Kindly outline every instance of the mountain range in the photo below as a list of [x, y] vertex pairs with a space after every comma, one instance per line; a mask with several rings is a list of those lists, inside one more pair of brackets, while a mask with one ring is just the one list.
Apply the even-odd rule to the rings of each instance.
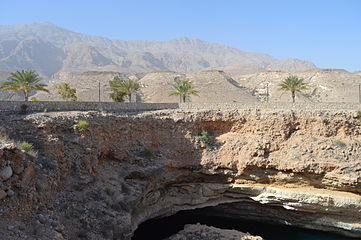
[[0, 25], [0, 70], [34, 69], [44, 76], [49, 78], [59, 71], [63, 71], [79, 73], [87, 71], [113, 71], [129, 73], [137, 73], [155, 71], [193, 72], [220, 67], [235, 66], [242, 71], [242, 69], [279, 70], [290, 72], [317, 68], [314, 64], [308, 61], [293, 59], [278, 60], [267, 54], [260, 53], [246, 52], [231, 47], [216, 43], [204, 41], [194, 38], [183, 37], [167, 41], [139, 40], [124, 40], [112, 39], [78, 33], [62, 28], [50, 23], [26, 23], [15, 25]]
[[[80, 101], [98, 101], [99, 85], [101, 101], [111, 101], [109, 97], [110, 90], [109, 81], [115, 76], [136, 79], [141, 85], [141, 90], [136, 96], [136, 101], [149, 102], [178, 102], [178, 98], [169, 96], [174, 81], [181, 78], [187, 78], [194, 81], [199, 91], [199, 96], [193, 96], [187, 101], [198, 102], [245, 102], [266, 101], [265, 93], [269, 91], [268, 100], [273, 102], [290, 101], [290, 96], [278, 90], [280, 82], [292, 74], [304, 78], [309, 87], [306, 91], [297, 94], [297, 101], [326, 102], [359, 102], [358, 86], [361, 82], [361, 72], [349, 72], [337, 69], [318, 69], [312, 62], [293, 58], [279, 60], [267, 54], [246, 52], [220, 44], [187, 37], [179, 38], [167, 41], [133, 40], [119, 40], [87, 35], [70, 31], [49, 23], [27, 23], [18, 25], [0, 26], [0, 81], [4, 81], [11, 72], [18, 69], [34, 69], [45, 77], [51, 94], [39, 92], [34, 96], [41, 100], [61, 100], [57, 93], [56, 85], [63, 83], [70, 83], [76, 90]], [[22, 99], [22, 95], [5, 92], [0, 92], [0, 99]]]

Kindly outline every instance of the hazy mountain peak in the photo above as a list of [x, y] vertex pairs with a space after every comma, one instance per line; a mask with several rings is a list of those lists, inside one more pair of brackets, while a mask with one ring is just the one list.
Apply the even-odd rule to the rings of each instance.
[[293, 58], [288, 58], [270, 64], [267, 68], [269, 70], [278, 70], [288, 72], [293, 72], [305, 70], [315, 69], [317, 68], [316, 65], [311, 62], [304, 60], [297, 59]]
[[[61, 70], [82, 71], [92, 70], [105, 71], [136, 72], [145, 72], [163, 70], [167, 71], [188, 72], [198, 71], [205, 68], [247, 64], [267, 66], [271, 64], [277, 64], [277, 60], [270, 55], [259, 53], [243, 52], [235, 48], [216, 43], [204, 41], [193, 37], [182, 37], [166, 41], [152, 41], [142, 40], [126, 41], [87, 35], [70, 31], [48, 22], [37, 22], [12, 25], [0, 26], [0, 69], [8, 69], [12, 70], [24, 68], [32, 68], [47, 76], [51, 75]], [[292, 69], [297, 69], [299, 64], [286, 62], [279, 65], [282, 67], [287, 64], [292, 65]], [[24, 45], [24, 42], [30, 39], [34, 40]], [[311, 64], [301, 66], [313, 66]]]
[[202, 43], [205, 42], [197, 38], [193, 37], [184, 37], [186, 36], [183, 37], [175, 38], [169, 41], [172, 42], [178, 42], [190, 44], [198, 43]]
[[52, 23], [48, 22], [31, 22], [29, 23], [24, 23], [13, 25], [0, 25], [0, 33], [3, 31], [7, 33], [8, 34], [11, 32], [19, 34], [24, 33], [28, 33], [31, 31], [38, 31], [42, 30], [49, 29], [49, 28], [54, 30], [57, 29], [61, 29], [66, 30]]

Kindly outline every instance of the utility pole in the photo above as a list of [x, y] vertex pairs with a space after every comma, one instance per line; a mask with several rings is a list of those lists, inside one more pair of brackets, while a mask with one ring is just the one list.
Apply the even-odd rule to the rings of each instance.
[[98, 80], [98, 102], [100, 102], [100, 80]]
[[266, 86], [266, 101], [268, 104], [269, 100], [269, 84], [267, 81]]
[[100, 103], [100, 89], [101, 91], [100, 86], [100, 80], [98, 80], [98, 100]]

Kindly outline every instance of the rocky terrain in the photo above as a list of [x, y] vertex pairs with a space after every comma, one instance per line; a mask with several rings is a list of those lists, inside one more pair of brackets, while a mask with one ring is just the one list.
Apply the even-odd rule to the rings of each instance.
[[144, 74], [127, 74], [116, 72], [99, 72], [95, 71], [78, 74], [67, 72], [59, 72], [49, 83], [49, 88], [53, 94], [38, 93], [37, 97], [42, 100], [60, 100], [54, 86], [63, 83], [69, 83], [77, 89], [77, 93], [81, 101], [98, 101], [98, 84], [101, 83], [101, 101], [111, 101], [109, 97], [110, 90], [109, 81], [115, 76], [128, 77], [136, 80], [141, 83], [141, 89], [136, 98], [138, 102], [179, 102], [178, 98], [174, 96], [170, 97], [169, 93], [172, 89], [172, 84], [178, 79], [187, 78], [191, 80], [198, 86], [199, 96], [192, 96], [186, 101], [197, 102], [249, 102], [266, 101], [267, 86], [268, 84], [269, 102], [291, 102], [290, 92], [280, 91], [278, 85], [287, 77], [293, 74], [303, 78], [309, 87], [301, 93], [296, 93], [296, 102], [359, 102], [359, 96], [358, 87], [361, 82], [361, 75], [337, 69], [319, 69], [295, 72], [291, 73], [279, 71], [265, 71], [256, 73], [237, 75], [231, 68], [230, 72], [219, 70], [206, 70], [198, 72], [188, 73], [181, 73], [165, 71], [152, 72]]
[[260, 237], [251, 236], [250, 234], [246, 234], [233, 230], [225, 230], [198, 224], [196, 225], [186, 225], [184, 229], [180, 232], [168, 238], [167, 240], [187, 240], [191, 239], [195, 240], [200, 239], [227, 240], [262, 240], [262, 238]]
[[288, 72], [293, 72], [310, 70], [317, 69], [316, 65], [308, 61], [291, 58], [287, 58], [289, 59], [284, 59], [280, 61], [275, 62], [267, 66], [267, 70], [272, 70]]
[[[211, 110], [193, 110], [187, 109], [126, 113], [80, 112], [37, 113], [26, 115], [0, 114], [1, 138], [0, 165], [0, 202], [0, 239], [130, 239], [139, 224], [154, 217], [168, 216], [181, 210], [207, 208], [206, 214], [263, 221], [334, 232], [348, 236], [361, 237], [361, 150], [361, 124], [354, 108], [347, 108], [340, 110], [315, 110], [311, 108], [287, 109], [258, 109], [245, 107], [237, 109]], [[202, 237], [205, 227], [198, 228], [186, 227], [184, 231], [170, 239], [180, 239], [191, 234]], [[18, 143], [24, 140], [34, 145], [34, 150], [27, 152], [21, 150]], [[87, 120], [89, 127], [79, 130], [73, 127], [80, 120]], [[208, 137], [199, 138], [201, 130], [208, 131]]]
[[[128, 78], [139, 80], [145, 74], [129, 74], [117, 72], [112, 72], [90, 71], [78, 74], [71, 72], [59, 72], [47, 83], [50, 94], [42, 92], [38, 92], [35, 96], [42, 100], [48, 100], [52, 101], [57, 100], [57, 101], [62, 100], [58, 93], [56, 89], [56, 85], [65, 83], [69, 83], [71, 87], [77, 90], [76, 94], [80, 102], [81, 101], [99, 101], [99, 82], [100, 84], [100, 97], [101, 101], [112, 101], [109, 96], [111, 90], [109, 85], [109, 81], [113, 79], [115, 76], [119, 76], [123, 79]], [[138, 101], [141, 101], [141, 99], [138, 95]]]
[[98, 101], [98, 93], [99, 81], [101, 85], [101, 101], [112, 101], [109, 97], [110, 90], [109, 82], [114, 76], [119, 75], [123, 78], [128, 77], [140, 81], [141, 89], [135, 98], [139, 102], [179, 102], [179, 97], [175, 96], [169, 96], [169, 92], [173, 90], [172, 85], [178, 79], [188, 78], [196, 84], [200, 93], [199, 96], [191, 96], [186, 101], [199, 102], [256, 102], [259, 100], [252, 95], [251, 91], [241, 86], [236, 82], [231, 79], [228, 75], [223, 72], [216, 70], [209, 70], [200, 72], [188, 73], [166, 72], [167, 71], [156, 72], [152, 72], [145, 74], [125, 74], [114, 72], [87, 72], [80, 74], [75, 74], [63, 72], [57, 74], [55, 78], [49, 84], [49, 88], [53, 94], [43, 93], [39, 93], [35, 96], [42, 100], [61, 100], [56, 92], [55, 85], [67, 82], [73, 87], [77, 89], [77, 95], [81, 101]]
[[269, 97], [269, 101], [274, 102], [284, 102], [291, 101], [290, 93], [288, 92], [280, 91], [278, 86], [287, 76], [294, 75], [303, 78], [308, 85], [308, 89], [300, 93], [296, 93], [296, 101], [307, 102], [359, 102], [359, 84], [361, 84], [361, 75], [351, 73], [341, 69], [316, 69], [314, 70], [302, 71], [291, 73], [279, 71], [271, 71], [234, 76], [233, 79], [243, 86], [249, 89], [262, 101], [266, 100], [267, 85], [268, 85]]
[[114, 71], [127, 73], [157, 71], [167, 71], [188, 72], [199, 71], [206, 68], [240, 65], [267, 66], [271, 64], [271, 70], [275, 65], [278, 70], [302, 70], [308, 67], [315, 68], [313, 64], [309, 62], [296, 60], [291, 63], [287, 60], [278, 60], [266, 54], [246, 52], [217, 43], [208, 42], [193, 38], [184, 37], [168, 41], [126, 40], [111, 39], [83, 34], [70, 31], [49, 23], [28, 23], [24, 24], [0, 26], [0, 70], [34, 69], [46, 77], [50, 77], [60, 71], [68, 71], [77, 73], [89, 71]]
[[179, 102], [179, 98], [174, 96], [169, 96], [169, 92], [173, 90], [172, 85], [178, 79], [182, 79], [187, 78], [195, 83], [199, 92], [198, 96], [190, 96], [186, 101], [197, 102], [257, 102], [258, 100], [249, 90], [233, 81], [229, 76], [220, 71], [214, 70], [208, 70], [194, 73], [182, 74], [171, 72], [159, 72], [149, 73], [139, 80], [143, 87], [141, 91], [142, 95], [142, 100], [146, 102]]
[[252, 74], [260, 72], [271, 71], [280, 71], [294, 73], [292, 72], [311, 70], [317, 69], [317, 67], [312, 63], [308, 61], [291, 58], [288, 58], [272, 63], [268, 65], [264, 64], [241, 64], [222, 67], [211, 68], [211, 69], [224, 71], [232, 77], [248, 74]]

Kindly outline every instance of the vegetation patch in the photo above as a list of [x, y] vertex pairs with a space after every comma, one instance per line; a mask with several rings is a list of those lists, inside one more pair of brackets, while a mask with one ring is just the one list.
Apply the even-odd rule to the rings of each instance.
[[197, 137], [198, 140], [203, 143], [206, 148], [208, 149], [212, 149], [216, 148], [217, 144], [215, 137], [211, 135], [208, 131], [204, 130], [203, 129]]
[[57, 91], [58, 89], [58, 94], [60, 95], [62, 99], [67, 100], [73, 101], [77, 101], [78, 99], [76, 95], [76, 89], [72, 88], [71, 88], [70, 84], [66, 83], [58, 85], [56, 87]]
[[105, 195], [112, 196], [114, 195], [114, 191], [110, 188], [108, 187], [104, 189], [104, 192], [107, 194]]
[[33, 147], [33, 145], [32, 144], [25, 141], [20, 143], [19, 144], [20, 149], [26, 152], [30, 152], [34, 150]]
[[197, 87], [193, 82], [188, 79], [182, 79], [178, 80], [171, 86], [175, 89], [169, 93], [169, 96], [180, 96], [180, 103], [185, 103], [188, 96], [193, 95], [198, 96], [199, 91], [196, 89]]
[[22, 70], [10, 74], [10, 77], [7, 78], [7, 81], [0, 84], [0, 89], [3, 91], [22, 92], [24, 96], [24, 100], [27, 101], [29, 100], [29, 97], [33, 91], [43, 91], [49, 93], [49, 90], [46, 89], [47, 85], [45, 84], [39, 83], [44, 79], [39, 76], [35, 71], [36, 70]]
[[112, 79], [114, 80], [109, 81], [109, 84], [112, 92], [109, 95], [112, 100], [116, 102], [124, 102], [124, 97], [127, 96], [129, 102], [132, 102], [132, 95], [136, 93], [140, 90], [140, 84], [136, 81], [132, 79], [120, 79], [120, 76], [116, 76]]
[[295, 102], [295, 97], [296, 92], [302, 92], [300, 91], [305, 90], [308, 88], [308, 84], [304, 82], [304, 79], [296, 76], [290, 76], [285, 79], [279, 84], [279, 89], [284, 91], [288, 91], [291, 92], [292, 100], [292, 102]]
[[360, 122], [361, 120], [361, 110], [358, 110], [357, 113], [357, 118]]
[[20, 107], [19, 113], [25, 115], [23, 114], [27, 114], [28, 110], [28, 105], [24, 104], [23, 103]]
[[150, 148], [144, 148], [142, 152], [142, 155], [145, 157], [150, 159], [155, 157], [156, 153], [156, 151], [154, 149]]
[[87, 121], [83, 120], [79, 120], [74, 126], [74, 129], [80, 130], [81, 132], [81, 130], [85, 130], [89, 127], [89, 123]]

